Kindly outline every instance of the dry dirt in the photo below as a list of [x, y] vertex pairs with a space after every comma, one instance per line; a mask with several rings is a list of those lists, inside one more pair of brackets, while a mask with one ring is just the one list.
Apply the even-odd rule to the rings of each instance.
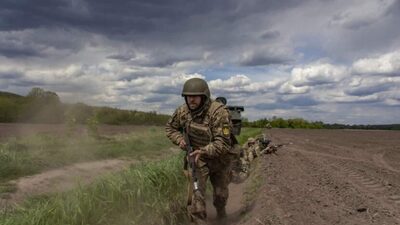
[[268, 132], [274, 143], [285, 143], [292, 142], [293, 144], [285, 146], [278, 151], [276, 155], [264, 155], [260, 160], [263, 170], [263, 184], [253, 208], [239, 224], [279, 224], [309, 225], [314, 224], [370, 224], [389, 225], [400, 224], [400, 131], [311, 130], [273, 129]]

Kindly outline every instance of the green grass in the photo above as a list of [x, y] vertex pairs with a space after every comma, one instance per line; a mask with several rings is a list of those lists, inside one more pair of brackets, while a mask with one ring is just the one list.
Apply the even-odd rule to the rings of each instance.
[[0, 183], [23, 176], [35, 174], [48, 169], [56, 168], [78, 162], [115, 158], [129, 158], [138, 160], [153, 159], [158, 159], [162, 156], [170, 153], [167, 149], [173, 146], [170, 141], [166, 138], [163, 127], [149, 127], [138, 132], [123, 134], [107, 137], [93, 138], [85, 135], [78, 137], [58, 136], [47, 134], [39, 134], [21, 138], [10, 138], [6, 141], [0, 142]]
[[61, 225], [66, 224], [71, 225], [118, 224], [122, 225], [127, 224], [176, 224], [180, 221], [185, 221], [185, 209], [184, 205], [185, 191], [185, 178], [182, 173], [182, 155], [177, 155], [166, 160], [134, 166], [127, 170], [122, 172], [117, 175], [107, 176], [86, 187], [80, 187], [75, 190], [50, 196], [31, 199], [22, 207], [18, 208], [12, 212], [2, 212], [0, 215], [0, 224], [5, 225]]
[[262, 133], [262, 128], [255, 128], [245, 127], [241, 129], [241, 135], [239, 136], [237, 136], [237, 141], [238, 139], [239, 144], [243, 145], [247, 140], [248, 138], [257, 136], [257, 135]]
[[[100, 178], [90, 185], [79, 187], [67, 192], [49, 195], [34, 197], [13, 210], [7, 210], [0, 211], [0, 225], [95, 225], [100, 224], [104, 225], [161, 224], [187, 224], [185, 204], [186, 190], [186, 179], [183, 175], [182, 166], [183, 154], [175, 154], [165, 160], [149, 162], [134, 166], [122, 172]], [[26, 160], [33, 159], [40, 159], [43, 165], [31, 164], [37, 166], [38, 170], [49, 167], [49, 158], [60, 164], [70, 163], [79, 158], [91, 159], [113, 157], [147, 157], [159, 155], [161, 150], [171, 147], [170, 141], [166, 139], [162, 128], [150, 128], [139, 133], [115, 136], [110, 138], [98, 139], [83, 138], [79, 139], [69, 139], [65, 138], [55, 139], [51, 137], [41, 136], [7, 142], [2, 148], [7, 156], [15, 162], [22, 160], [20, 156]], [[248, 128], [242, 130], [242, 135], [238, 138], [242, 143], [249, 137], [259, 134], [262, 130], [254, 128]], [[64, 150], [51, 151], [50, 146]], [[53, 161], [50, 166], [57, 166]], [[65, 159], [55, 159], [61, 156]]]

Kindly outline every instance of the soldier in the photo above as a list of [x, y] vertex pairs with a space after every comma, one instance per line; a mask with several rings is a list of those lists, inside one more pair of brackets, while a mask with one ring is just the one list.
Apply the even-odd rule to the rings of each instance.
[[218, 218], [226, 218], [225, 206], [229, 195], [228, 186], [230, 179], [232, 153], [231, 155], [232, 147], [231, 133], [232, 125], [229, 113], [225, 106], [218, 102], [211, 100], [210, 93], [207, 83], [203, 79], [197, 78], [193, 78], [186, 81], [183, 87], [182, 95], [185, 99], [185, 103], [176, 109], [166, 126], [166, 133], [168, 138], [175, 144], [185, 150], [186, 143], [181, 132], [183, 129], [187, 132], [194, 151], [188, 157], [194, 157], [196, 166], [196, 176], [198, 180], [199, 189], [196, 193], [191, 195], [188, 207], [188, 213], [191, 221], [198, 224], [206, 224], [206, 206], [205, 199], [206, 183], [209, 176], [213, 189], [213, 204], [217, 211]]
[[242, 147], [238, 144], [234, 145], [237, 150], [233, 152], [237, 152], [237, 155], [233, 154], [232, 166], [231, 177], [231, 182], [234, 183], [241, 183], [248, 177], [248, 173], [249, 165], [247, 159], [247, 154]]
[[256, 139], [254, 138], [249, 138], [247, 142], [244, 145], [245, 152], [246, 158], [247, 156], [246, 160], [248, 163], [249, 164], [258, 156], [256, 150], [258, 148], [257, 143], [258, 143]]

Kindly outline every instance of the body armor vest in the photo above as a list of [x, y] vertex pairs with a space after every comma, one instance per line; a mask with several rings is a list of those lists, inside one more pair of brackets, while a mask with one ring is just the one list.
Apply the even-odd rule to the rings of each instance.
[[207, 145], [211, 142], [212, 142], [214, 137], [213, 136], [210, 125], [210, 117], [215, 111], [221, 107], [225, 107], [223, 105], [218, 103], [212, 102], [209, 109], [208, 110], [205, 114], [204, 118], [197, 118], [193, 119], [189, 113], [188, 117], [188, 119], [185, 127], [192, 145], [194, 148], [198, 148], [203, 147]]

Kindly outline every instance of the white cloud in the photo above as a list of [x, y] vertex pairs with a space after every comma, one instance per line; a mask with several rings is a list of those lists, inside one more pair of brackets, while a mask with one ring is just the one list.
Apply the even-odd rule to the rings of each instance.
[[304, 94], [309, 92], [311, 87], [305, 86], [298, 87], [294, 85], [289, 82], [285, 82], [279, 89], [279, 93], [284, 94]]
[[291, 73], [292, 75], [291, 79], [291, 83], [295, 86], [299, 87], [304, 86], [312, 86], [338, 82], [346, 76], [347, 72], [346, 68], [342, 66], [338, 66], [330, 64], [321, 64], [317, 63], [317, 64], [308, 65], [303, 67], [297, 67], [293, 69]]
[[226, 80], [218, 79], [210, 81], [210, 86], [218, 88], [218, 87], [223, 88], [241, 87], [242, 86], [249, 85], [251, 81], [250, 80], [247, 76], [243, 75], [235, 75]]
[[371, 58], [365, 58], [358, 60], [353, 64], [353, 68], [352, 68], [354, 72], [360, 74], [383, 75], [391, 75], [400, 76], [400, 51], [396, 51], [394, 52], [388, 53], [377, 57]]
[[281, 80], [277, 79], [270, 81], [266, 81], [256, 82], [251, 80], [248, 76], [244, 75], [235, 75], [225, 80], [219, 79], [209, 81], [210, 88], [216, 92], [221, 93], [257, 93], [255, 92], [262, 93], [269, 92], [275, 89], [280, 86]]
[[339, 82], [345, 78], [347, 74], [347, 69], [343, 66], [324, 63], [317, 62], [308, 65], [300, 66], [296, 67], [292, 69], [290, 78], [280, 86], [279, 93], [284, 94], [303, 94], [308, 93], [319, 86], [325, 86], [323, 87], [325, 90], [327, 84], [334, 84]]

